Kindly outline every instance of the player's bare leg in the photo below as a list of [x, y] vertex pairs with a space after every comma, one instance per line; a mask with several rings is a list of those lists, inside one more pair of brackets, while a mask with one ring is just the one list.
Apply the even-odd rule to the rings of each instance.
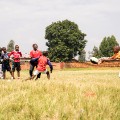
[[12, 72], [12, 76], [14, 80], [15, 79], [14, 74], [14, 72]]
[[48, 70], [46, 73], [47, 74], [47, 78], [50, 79], [50, 74]]
[[17, 74], [19, 80], [20, 78], [20, 71], [17, 71]]
[[6, 79], [6, 74], [7, 73], [3, 72], [3, 79]]

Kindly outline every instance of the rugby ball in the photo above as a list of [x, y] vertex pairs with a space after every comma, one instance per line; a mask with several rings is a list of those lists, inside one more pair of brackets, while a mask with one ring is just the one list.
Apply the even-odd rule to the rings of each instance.
[[96, 57], [91, 57], [90, 60], [93, 64], [98, 64], [98, 60], [99, 61]]

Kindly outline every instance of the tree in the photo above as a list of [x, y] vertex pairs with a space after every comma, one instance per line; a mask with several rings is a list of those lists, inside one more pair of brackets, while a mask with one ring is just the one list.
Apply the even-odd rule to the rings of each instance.
[[62, 21], [55, 22], [50, 25], [47, 27], [46, 28], [45, 35], [45, 39], [49, 40], [47, 41], [49, 42], [46, 42], [47, 47], [48, 45], [49, 57], [51, 60], [52, 61], [58, 62], [63, 61], [68, 61], [73, 60], [71, 59], [79, 54], [80, 55], [82, 50], [83, 50], [85, 46], [87, 41], [83, 39], [87, 35], [83, 33], [79, 30], [78, 25], [73, 22], [66, 20], [63, 21], [61, 22]]
[[10, 52], [13, 50], [14, 50], [14, 46], [15, 42], [12, 40], [11, 39], [7, 46], [7, 51]]
[[92, 57], [100, 58], [101, 56], [101, 54], [98, 48], [99, 47], [94, 46], [93, 49], [92, 53], [91, 51]]
[[116, 42], [116, 38], [112, 35], [111, 37], [105, 37], [102, 41], [99, 47], [99, 51], [101, 52], [102, 57], [108, 56], [109, 57], [113, 55], [114, 54], [113, 51], [113, 47], [117, 45], [119, 45], [117, 41]]
[[85, 62], [86, 58], [86, 54], [85, 50], [82, 50], [81, 55], [80, 54], [78, 60], [81, 62]]

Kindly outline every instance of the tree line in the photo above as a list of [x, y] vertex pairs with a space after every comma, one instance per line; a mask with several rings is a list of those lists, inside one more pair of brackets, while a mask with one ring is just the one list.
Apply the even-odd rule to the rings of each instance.
[[113, 55], [114, 54], [113, 51], [113, 47], [119, 45], [119, 44], [116, 39], [115, 36], [111, 35], [113, 36], [105, 37], [104, 37], [102, 41], [99, 46], [99, 47], [94, 46], [92, 52], [89, 52], [90, 56], [97, 57], [95, 58], [105, 57], [109, 57]]
[[[45, 32], [45, 39], [47, 40], [46, 45], [48, 48], [47, 50], [49, 54], [48, 55], [51, 61], [58, 62], [67, 62], [71, 61], [74, 57], [78, 56], [78, 60], [81, 62], [84, 62], [86, 59], [86, 53], [85, 48], [87, 41], [85, 38], [85, 36], [88, 34], [83, 33], [79, 28], [77, 24], [68, 20], [62, 20], [64, 21], [60, 21], [54, 22], [50, 25], [46, 27]], [[99, 46], [99, 47], [94, 46], [92, 51], [89, 51], [89, 55], [90, 57], [93, 56], [98, 58], [101, 57], [108, 56], [108, 57], [113, 55], [113, 48], [115, 45], [119, 45], [117, 41], [116, 40], [115, 36], [111, 35], [113, 36], [104, 37], [102, 41]], [[7, 47], [7, 51], [9, 52], [13, 50], [15, 42], [12, 40], [8, 43]]]
[[[14, 46], [15, 44], [14, 40], [10, 40], [7, 46], [7, 52], [10, 52], [14, 50]], [[0, 49], [2, 49], [1, 46]]]
[[[45, 43], [48, 47], [49, 54], [49, 58], [53, 61], [58, 62], [63, 62], [61, 61], [67, 62], [72, 60], [75, 56], [79, 56], [78, 59], [80, 62], [84, 62], [86, 59], [86, 53], [85, 48], [87, 41], [85, 38], [86, 34], [82, 32], [79, 28], [77, 24], [68, 20], [63, 20], [65, 21], [60, 21], [52, 23], [52, 24], [47, 27], [46, 28], [45, 35], [45, 39], [46, 39], [49, 41]], [[113, 55], [113, 48], [115, 45], [119, 45], [117, 41], [116, 40], [115, 36], [111, 35], [113, 36], [104, 37], [99, 47], [94, 46], [93, 50], [90, 53], [89, 51], [89, 56], [91, 57], [93, 56], [98, 58], [100, 57], [104, 57], [104, 56], [108, 57]]]

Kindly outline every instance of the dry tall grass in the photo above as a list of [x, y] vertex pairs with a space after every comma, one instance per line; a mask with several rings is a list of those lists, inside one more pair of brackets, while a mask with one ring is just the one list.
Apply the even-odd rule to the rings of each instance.
[[117, 68], [102, 69], [71, 69], [58, 71], [54, 71], [51, 75], [51, 79], [48, 81], [46, 75], [42, 74], [41, 78], [37, 81], [24, 81], [24, 79], [28, 77], [28, 71], [22, 71], [21, 74], [22, 79], [20, 80], [8, 81], [9, 77], [10, 77], [8, 73], [6, 74], [8, 75], [7, 80], [0, 80], [0, 120], [120, 120], [120, 79], [118, 76], [119, 69]]

